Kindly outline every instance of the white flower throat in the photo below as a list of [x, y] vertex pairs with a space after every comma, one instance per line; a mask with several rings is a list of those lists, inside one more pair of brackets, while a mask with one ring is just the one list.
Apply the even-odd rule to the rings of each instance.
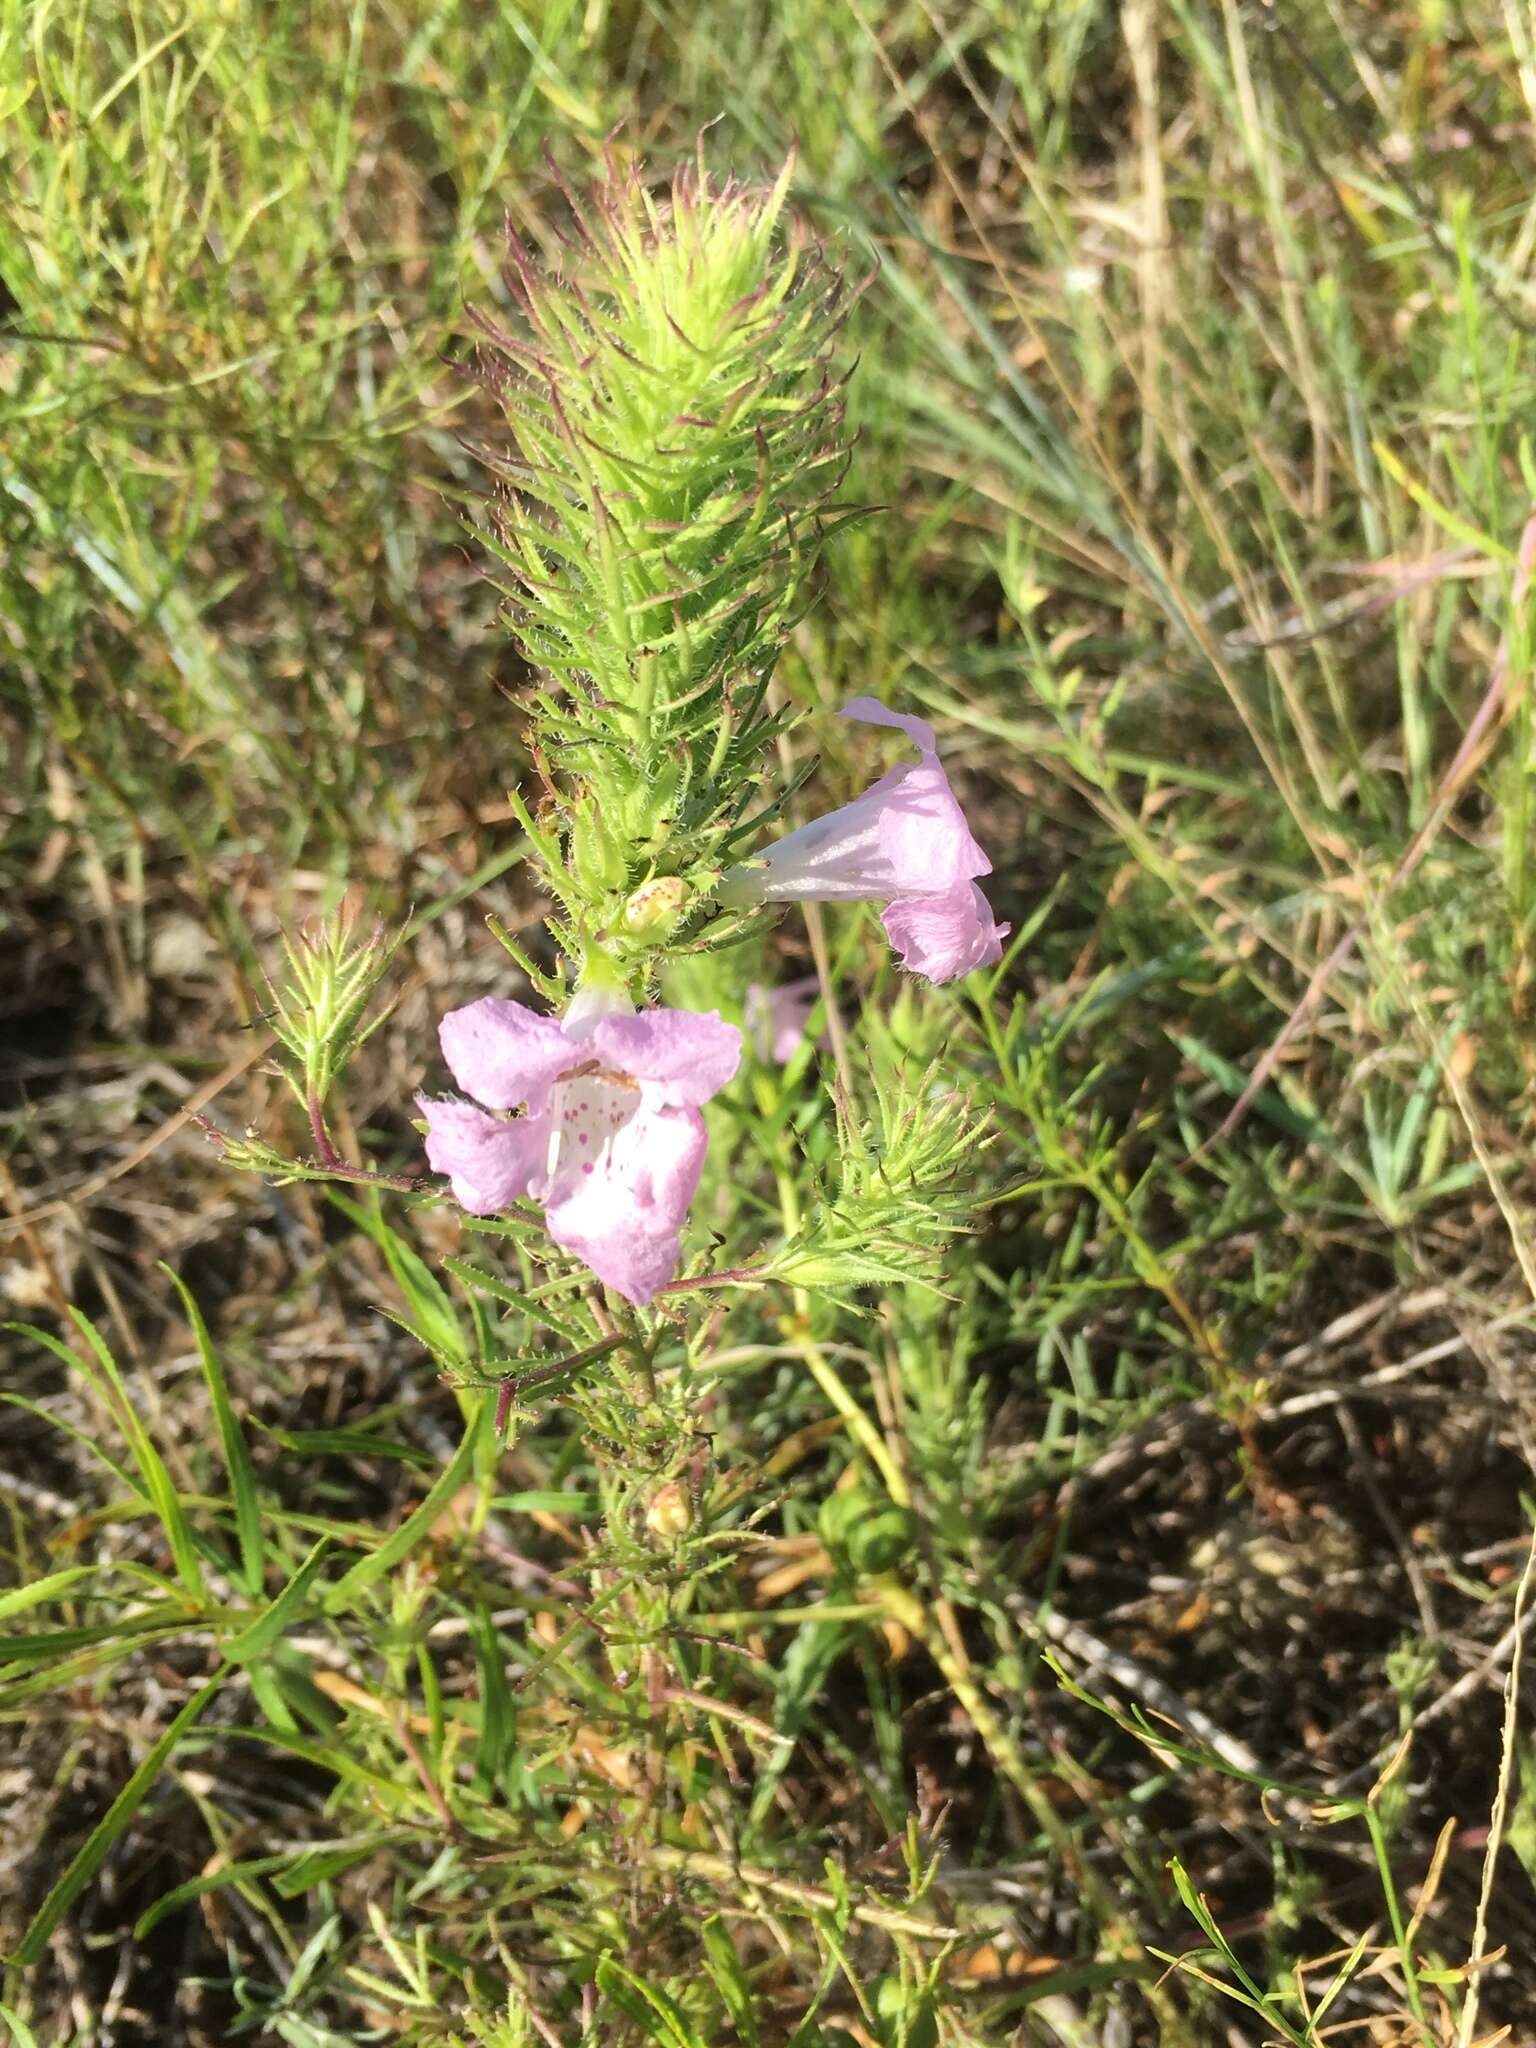
[[593, 1061], [561, 1077], [552, 1089], [549, 1112], [550, 1126], [545, 1170], [550, 1183], [592, 1176], [600, 1164], [605, 1166], [615, 1138], [640, 1107], [640, 1089], [631, 1077]]

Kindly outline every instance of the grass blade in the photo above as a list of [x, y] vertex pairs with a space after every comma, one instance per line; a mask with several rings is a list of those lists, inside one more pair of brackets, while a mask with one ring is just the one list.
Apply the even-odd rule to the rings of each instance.
[[472, 1414], [456, 1453], [417, 1508], [369, 1555], [355, 1564], [332, 1589], [324, 1602], [327, 1613], [344, 1613], [360, 1593], [394, 1570], [428, 1532], [471, 1473], [487, 1410], [482, 1406]]
[[10, 1961], [17, 1967], [30, 1967], [42, 1958], [51, 1936], [117, 1840], [122, 1836], [181, 1738], [193, 1726], [224, 1681], [228, 1673], [221, 1669], [187, 1700], [140, 1763], [44, 1901]]
[[179, 1493], [159, 1452], [134, 1411], [116, 1361], [93, 1323], [77, 1309], [71, 1309], [71, 1318], [89, 1343], [109, 1388], [108, 1405], [112, 1407], [143, 1479], [146, 1493], [163, 1526], [179, 1578], [190, 1595], [201, 1606], [208, 1597], [197, 1544], [182, 1508]]
[[233, 1410], [225, 1374], [197, 1302], [180, 1276], [167, 1265], [161, 1264], [181, 1298], [196, 1343], [231, 1484], [240, 1557], [240, 1583], [253, 1598], [260, 1598], [265, 1578], [264, 1544], [255, 1472], [243, 1432]]
[[329, 1551], [330, 1539], [323, 1537], [318, 1540], [287, 1584], [264, 1613], [225, 1646], [225, 1657], [231, 1663], [244, 1663], [260, 1657], [298, 1615], [306, 1595]]

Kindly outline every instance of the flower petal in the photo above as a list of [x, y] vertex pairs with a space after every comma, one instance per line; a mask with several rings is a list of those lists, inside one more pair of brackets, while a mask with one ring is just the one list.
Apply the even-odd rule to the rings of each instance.
[[973, 882], [961, 881], [942, 893], [904, 898], [888, 905], [882, 917], [886, 932], [904, 967], [935, 982], [944, 982], [1001, 959], [1002, 941], [1010, 928], [995, 923], [985, 896]]
[[708, 1143], [703, 1121], [695, 1108], [643, 1108], [617, 1132], [590, 1173], [559, 1174], [546, 1199], [546, 1222], [555, 1241], [584, 1262], [604, 1282], [637, 1306], [644, 1306], [675, 1273], [680, 1255], [680, 1231], [699, 1181]]
[[963, 811], [936, 756], [929, 755], [918, 765], [900, 771], [875, 786], [889, 783], [879, 820], [880, 847], [892, 882], [890, 896], [944, 891], [991, 870], [991, 863], [971, 833]]
[[920, 718], [890, 712], [874, 698], [863, 697], [844, 707], [844, 716], [899, 730], [920, 749], [921, 760], [891, 769], [855, 800], [786, 835], [761, 852], [758, 865], [733, 869], [719, 891], [723, 903], [806, 900], [877, 901], [948, 890], [956, 884], [989, 872], [992, 864], [972, 834], [937, 753], [932, 727]]
[[491, 1215], [509, 1206], [512, 1201], [529, 1192], [530, 1183], [542, 1173], [548, 1143], [543, 1119], [526, 1117], [507, 1123], [472, 1104], [453, 1098], [432, 1099], [421, 1095], [416, 1101], [428, 1124], [426, 1147], [430, 1168], [450, 1176], [455, 1198], [464, 1209], [475, 1215]]
[[853, 720], [900, 730], [919, 750], [923, 760], [880, 779], [862, 801], [883, 793], [879, 843], [891, 870], [893, 896], [938, 890], [991, 871], [991, 863], [972, 835], [940, 761], [933, 726], [918, 716], [893, 712], [874, 697], [856, 697], [843, 707], [842, 715]]
[[588, 1037], [600, 1018], [613, 1014], [633, 1014], [635, 1006], [625, 990], [604, 981], [589, 981], [580, 985], [567, 1004], [560, 1021], [562, 1029], [568, 1039], [577, 1041]]
[[897, 770], [884, 777], [859, 798], [796, 829], [763, 849], [753, 865], [735, 868], [727, 873], [719, 896], [724, 903], [823, 900], [866, 901], [894, 894], [894, 878], [881, 841], [881, 819], [889, 787], [907, 771]]
[[608, 1015], [598, 1020], [583, 1043], [607, 1063], [640, 1081], [646, 1105], [697, 1108], [724, 1087], [736, 1073], [742, 1053], [742, 1033], [715, 1012], [701, 1013], [656, 1006], [633, 1015]]
[[443, 1054], [460, 1088], [491, 1108], [508, 1109], [526, 1102], [532, 1110], [542, 1109], [553, 1080], [580, 1057], [556, 1020], [539, 1014], [514, 1001], [488, 997], [448, 1013], [442, 1020], [438, 1031]]
[[893, 712], [873, 696], [861, 696], [846, 702], [839, 715], [854, 721], [899, 729], [925, 754], [936, 753], [936, 738], [933, 727], [926, 721], [914, 715]]

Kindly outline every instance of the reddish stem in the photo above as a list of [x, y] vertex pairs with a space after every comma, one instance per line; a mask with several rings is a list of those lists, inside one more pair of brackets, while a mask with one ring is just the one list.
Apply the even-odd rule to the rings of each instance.
[[498, 1440], [504, 1439], [509, 1416], [518, 1387], [518, 1383], [515, 1379], [508, 1378], [502, 1380], [498, 1389], [494, 1427], [494, 1434]]
[[693, 1279], [684, 1279], [666, 1283], [655, 1292], [659, 1295], [701, 1290], [734, 1284], [766, 1283], [768, 1277], [760, 1269], [734, 1268]]
[[337, 1178], [350, 1182], [385, 1186], [410, 1193], [425, 1184], [426, 1176], [397, 1175], [350, 1165], [337, 1151], [326, 1126], [319, 1099], [311, 1089], [306, 1100], [315, 1144], [317, 1163], [323, 1170]]

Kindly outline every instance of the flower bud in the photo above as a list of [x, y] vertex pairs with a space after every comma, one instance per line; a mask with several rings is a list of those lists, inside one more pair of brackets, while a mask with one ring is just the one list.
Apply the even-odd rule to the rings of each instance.
[[656, 1490], [647, 1506], [645, 1514], [645, 1526], [654, 1536], [674, 1543], [689, 1533], [694, 1523], [693, 1509], [685, 1488], [676, 1481], [668, 1481]]
[[643, 884], [630, 895], [620, 915], [619, 928], [626, 936], [658, 942], [669, 938], [682, 915], [687, 895], [686, 886], [679, 876], [656, 877]]

